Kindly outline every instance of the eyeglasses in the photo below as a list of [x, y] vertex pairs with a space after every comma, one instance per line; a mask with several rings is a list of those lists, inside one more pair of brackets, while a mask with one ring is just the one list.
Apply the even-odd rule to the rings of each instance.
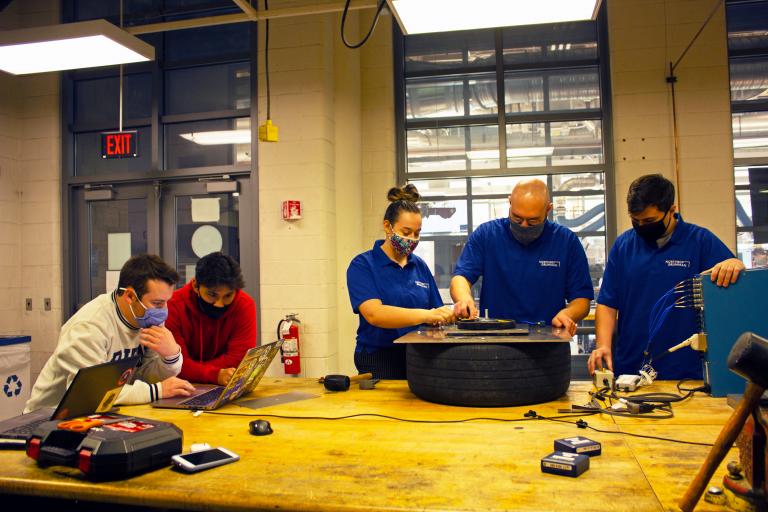
[[522, 223], [527, 221], [528, 226], [533, 226], [541, 224], [545, 222], [546, 218], [533, 218], [525, 219], [517, 216], [511, 213], [510, 217], [511, 221], [519, 225], [522, 225]]

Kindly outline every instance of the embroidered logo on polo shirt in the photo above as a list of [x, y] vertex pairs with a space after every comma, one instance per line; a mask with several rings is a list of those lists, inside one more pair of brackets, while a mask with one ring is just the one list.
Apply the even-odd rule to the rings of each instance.
[[560, 261], [558, 260], [539, 260], [539, 263], [541, 267], [554, 267], [559, 268], [560, 266]]
[[666, 265], [669, 267], [675, 267], [688, 268], [692, 265], [691, 264], [689, 260], [666, 260]]
[[416, 280], [418, 281], [414, 281], [415, 284], [420, 287], [427, 289], [429, 289], [429, 284]]

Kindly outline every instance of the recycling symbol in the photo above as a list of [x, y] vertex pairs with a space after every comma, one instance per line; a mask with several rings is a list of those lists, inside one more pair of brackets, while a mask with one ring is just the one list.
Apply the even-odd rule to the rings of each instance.
[[22, 382], [16, 374], [9, 376], [6, 380], [3, 390], [4, 394], [8, 397], [18, 396], [22, 389]]

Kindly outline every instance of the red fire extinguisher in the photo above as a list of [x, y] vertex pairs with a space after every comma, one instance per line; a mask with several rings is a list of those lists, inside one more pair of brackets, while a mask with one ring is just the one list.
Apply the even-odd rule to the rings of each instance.
[[283, 344], [281, 350], [281, 356], [284, 367], [285, 374], [299, 374], [301, 371], [299, 341], [299, 328], [300, 320], [297, 319], [298, 314], [293, 313], [288, 315], [279, 322], [277, 329], [278, 338], [283, 340]]

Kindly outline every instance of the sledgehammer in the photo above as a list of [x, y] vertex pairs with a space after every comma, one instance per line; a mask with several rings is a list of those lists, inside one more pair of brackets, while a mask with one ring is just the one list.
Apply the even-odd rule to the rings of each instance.
[[768, 340], [761, 337], [751, 332], [746, 332], [739, 337], [732, 348], [727, 361], [728, 369], [748, 380], [742, 401], [738, 405], [721, 431], [716, 441], [696, 476], [689, 486], [679, 505], [683, 512], [689, 512], [693, 510], [717, 468], [736, 439], [746, 420], [757, 405], [768, 384]]
[[325, 377], [321, 377], [318, 382], [323, 383], [326, 389], [330, 391], [346, 391], [350, 388], [351, 382], [353, 382], [372, 379], [372, 373], [366, 373], [350, 377], [345, 375], [326, 375]]

